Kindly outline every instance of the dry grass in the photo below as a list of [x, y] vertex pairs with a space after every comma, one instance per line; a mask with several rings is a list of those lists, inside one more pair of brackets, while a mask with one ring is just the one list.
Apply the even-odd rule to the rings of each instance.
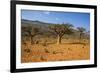
[[87, 40], [83, 41], [80, 43], [79, 40], [70, 40], [70, 41], [63, 39], [62, 42], [63, 43], [59, 45], [48, 42], [44, 45], [44, 43], [35, 44], [31, 45], [28, 41], [27, 44], [23, 44], [22, 42], [21, 51], [22, 54], [21, 55], [21, 61], [22, 63], [33, 62], [38, 62], [53, 61], [61, 61], [76, 60], [85, 60], [90, 58], [90, 45], [88, 41]]

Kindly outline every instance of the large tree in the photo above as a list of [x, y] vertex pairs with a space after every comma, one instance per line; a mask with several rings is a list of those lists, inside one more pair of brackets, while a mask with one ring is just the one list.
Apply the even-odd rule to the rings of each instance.
[[64, 34], [68, 34], [72, 33], [72, 27], [74, 27], [70, 24], [69, 23], [65, 24], [54, 24], [50, 25], [50, 29], [53, 30], [53, 33], [54, 31], [57, 36], [57, 44], [60, 44], [61, 42], [62, 37]]
[[82, 39], [83, 34], [85, 33], [86, 29], [82, 27], [77, 27], [77, 29], [80, 35], [80, 39]]

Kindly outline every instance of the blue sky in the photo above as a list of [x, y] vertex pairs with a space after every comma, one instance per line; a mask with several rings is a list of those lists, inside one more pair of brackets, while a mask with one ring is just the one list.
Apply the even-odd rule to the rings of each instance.
[[91, 30], [90, 29], [90, 14], [88, 13], [84, 13], [80, 12], [82, 13], [76, 12], [61, 12], [47, 11], [43, 11], [29, 10], [22, 10], [21, 13], [21, 19], [33, 20], [34, 22], [36, 20], [49, 23], [55, 23], [55, 24], [59, 23], [57, 24], [62, 23], [68, 23], [73, 24], [74, 27], [82, 27], [86, 28], [87, 31]]

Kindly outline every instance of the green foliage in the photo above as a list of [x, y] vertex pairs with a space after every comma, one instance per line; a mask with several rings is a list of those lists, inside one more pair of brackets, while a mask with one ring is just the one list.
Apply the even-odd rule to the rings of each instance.
[[35, 43], [33, 42], [33, 38], [37, 35], [41, 33], [40, 32], [39, 28], [35, 28], [31, 26], [26, 26], [28, 27], [22, 27], [22, 37], [27, 35], [28, 36], [31, 38], [31, 44]]
[[39, 34], [39, 28], [35, 28], [31, 26], [26, 26], [28, 27], [22, 27], [22, 34], [24, 32], [25, 34], [26, 32], [28, 36], [33, 36], [37, 35], [38, 32]]
[[66, 24], [54, 24], [49, 26], [51, 30], [52, 30], [58, 35], [63, 36], [64, 34], [68, 34], [72, 33], [73, 28], [72, 27], [74, 26], [68, 23]]

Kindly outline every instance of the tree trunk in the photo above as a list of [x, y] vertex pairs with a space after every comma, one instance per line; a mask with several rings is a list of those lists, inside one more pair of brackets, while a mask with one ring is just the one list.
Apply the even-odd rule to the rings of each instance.
[[61, 44], [61, 36], [58, 35], [57, 42], [57, 44]]
[[80, 33], [80, 39], [82, 39], [82, 33]]
[[80, 40], [79, 40], [81, 44], [82, 40], [82, 33], [80, 33]]
[[33, 36], [31, 36], [31, 46], [34, 42], [33, 41]]
[[80, 40], [81, 38], [81, 32], [80, 34]]

